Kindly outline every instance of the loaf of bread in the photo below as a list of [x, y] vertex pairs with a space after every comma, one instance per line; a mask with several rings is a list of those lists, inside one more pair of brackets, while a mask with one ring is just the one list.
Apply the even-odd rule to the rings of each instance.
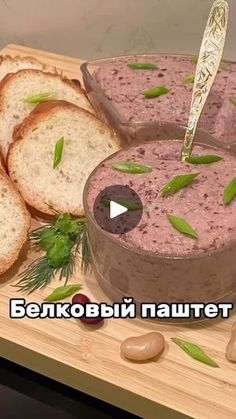
[[[51, 101], [37, 106], [32, 112], [14, 132], [14, 141], [10, 148], [8, 158], [8, 169], [10, 177], [18, 188], [24, 199], [31, 207], [45, 214], [52, 214], [56, 211], [67, 212], [77, 216], [83, 215], [83, 209], [82, 196], [85, 183], [92, 170], [105, 158], [120, 149], [120, 143], [113, 133], [108, 127], [89, 112], [73, 104], [63, 101]], [[53, 168], [56, 144], [62, 137], [64, 141], [61, 159], [57, 167]]]
[[6, 158], [9, 147], [13, 140], [13, 132], [15, 125], [21, 123], [26, 116], [33, 110], [36, 105], [35, 103], [26, 103], [25, 100], [32, 96], [47, 93], [52, 93], [55, 99], [66, 100], [75, 104], [93, 113], [94, 112], [87, 98], [85, 93], [79, 86], [68, 79], [57, 74], [47, 73], [40, 70], [27, 69], [25, 70], [20, 70], [15, 73], [12, 73], [5, 76], [0, 83], [0, 150], [5, 160]]

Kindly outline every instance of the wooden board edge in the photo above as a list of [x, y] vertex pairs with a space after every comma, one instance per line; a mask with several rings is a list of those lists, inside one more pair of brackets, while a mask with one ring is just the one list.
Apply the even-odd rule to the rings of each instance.
[[169, 408], [146, 399], [103, 380], [73, 367], [48, 358], [44, 355], [1, 337], [0, 338], [0, 356], [10, 361], [44, 376], [77, 390], [136, 415], [146, 417], [148, 411], [148, 418], [162, 417], [166, 419], [189, 419], [190, 417]]

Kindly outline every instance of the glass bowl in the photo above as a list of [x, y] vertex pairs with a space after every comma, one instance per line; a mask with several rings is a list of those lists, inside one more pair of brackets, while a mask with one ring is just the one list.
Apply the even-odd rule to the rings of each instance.
[[[140, 136], [139, 132], [142, 128], [144, 124], [148, 126], [152, 129], [153, 123], [142, 120], [142, 118], [137, 122], [130, 122], [121, 115], [112, 101], [108, 99], [93, 74], [95, 70], [110, 63], [115, 62], [118, 58], [127, 59], [131, 62], [133, 58], [137, 59], [146, 57], [155, 59], [162, 57], [179, 57], [191, 61], [191, 55], [177, 54], [163, 54], [139, 54], [116, 57], [86, 62], [81, 65], [81, 69], [84, 85], [88, 96], [100, 119], [109, 124], [116, 133], [123, 139], [124, 143], [134, 144], [136, 137]], [[218, 108], [218, 102], [222, 103], [227, 110], [231, 115], [233, 121], [235, 109], [231, 103], [224, 97], [224, 93], [215, 89], [211, 94], [211, 102], [206, 103], [205, 110], [215, 108], [211, 112], [215, 113], [215, 117], [211, 120], [214, 125], [218, 114], [219, 119], [229, 132], [223, 140], [230, 144], [236, 136], [236, 126], [232, 122], [232, 130], [228, 125], [224, 115], [218, 113], [222, 111]], [[167, 119], [166, 122], [163, 117], [162, 120], [155, 120], [154, 125], [159, 137], [162, 138], [162, 133], [174, 127], [175, 129], [180, 125], [186, 125], [186, 121], [184, 122]], [[200, 121], [199, 128], [219, 137], [219, 135], [206, 128], [205, 123], [204, 111]], [[190, 97], [189, 99], [189, 106], [183, 111], [186, 115], [190, 108]], [[225, 82], [226, 75], [222, 75], [222, 87]], [[225, 60], [224, 63], [230, 65], [235, 63]], [[231, 71], [234, 71], [236, 76], [236, 68], [231, 67]], [[157, 85], [163, 83], [159, 77]], [[190, 89], [192, 85], [188, 84], [185, 88]], [[235, 91], [232, 90], [231, 95], [235, 97]], [[217, 132], [217, 126], [211, 129]], [[179, 91], [182, 92], [182, 88], [178, 86]], [[183, 67], [183, 76], [186, 73]], [[194, 72], [194, 67], [192, 71]]]
[[[88, 234], [94, 272], [100, 286], [113, 302], [121, 302], [124, 297], [132, 297], [136, 303], [138, 314], [140, 310], [140, 303], [195, 303], [226, 302], [233, 303], [236, 298], [236, 243], [220, 249], [196, 255], [172, 256], [146, 251], [121, 241], [115, 236], [102, 229], [97, 223], [87, 200], [90, 181], [96, 172], [97, 167], [89, 177], [86, 183], [83, 196], [83, 202], [88, 225]], [[224, 148], [217, 140], [209, 136], [196, 142], [196, 144], [214, 147], [218, 150]], [[145, 142], [145, 131], [143, 127], [143, 142]], [[183, 321], [185, 322], [197, 320], [190, 318]], [[111, 156], [104, 160], [109, 160]], [[104, 163], [103, 161], [98, 167]]]

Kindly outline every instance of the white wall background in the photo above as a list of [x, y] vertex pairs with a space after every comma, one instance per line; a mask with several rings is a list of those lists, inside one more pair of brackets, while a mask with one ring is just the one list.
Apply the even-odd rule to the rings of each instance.
[[[0, 48], [8, 43], [17, 43], [55, 52], [87, 58], [92, 58], [138, 52], [176, 52], [197, 53], [199, 49], [201, 38], [212, 0], [0, 0]], [[236, 60], [236, 0], [229, 0], [231, 8], [230, 13], [230, 23], [224, 57]]]

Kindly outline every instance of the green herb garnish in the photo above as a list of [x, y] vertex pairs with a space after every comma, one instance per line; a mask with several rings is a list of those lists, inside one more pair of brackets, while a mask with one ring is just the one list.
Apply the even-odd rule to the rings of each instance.
[[235, 106], [236, 106], [236, 97], [231, 97], [230, 100], [231, 103]]
[[183, 80], [183, 82], [187, 84], [194, 83], [195, 77], [195, 75], [193, 74], [189, 74], [191, 75], [186, 75]]
[[139, 174], [152, 172], [152, 167], [145, 165], [143, 165], [137, 162], [123, 161], [119, 161], [121, 162], [114, 163], [112, 166], [113, 169], [126, 173]]
[[[226, 70], [228, 66], [228, 62], [227, 64], [226, 62], [222, 60], [220, 63], [220, 66], [219, 67], [224, 70]], [[191, 59], [192, 63], [197, 64], [198, 60], [199, 57], [197, 56], [192, 56]]]
[[224, 70], [226, 70], [228, 67], [228, 63], [224, 61], [221, 61], [220, 64], [220, 68]]
[[224, 202], [227, 206], [228, 205], [233, 201], [236, 196], [236, 178], [233, 178], [229, 184], [226, 187], [224, 191]]
[[82, 288], [82, 285], [80, 284], [70, 284], [72, 285], [67, 285], [60, 287], [56, 288], [51, 294], [44, 299], [44, 301], [54, 302], [55, 301], [59, 301], [64, 299], [72, 295], [78, 291]]
[[26, 103], [33, 104], [37, 104], [41, 103], [46, 102], [48, 101], [56, 98], [56, 93], [52, 92], [45, 92], [47, 93], [36, 94], [28, 97], [23, 101]]
[[191, 62], [195, 64], [197, 64], [198, 60], [198, 56], [194, 55], [196, 56], [192, 56], [191, 58]]
[[[140, 204], [133, 202], [128, 201], [121, 199], [116, 199], [115, 201], [116, 203], [125, 207], [129, 210], [131, 210], [131, 211], [143, 209], [143, 208], [142, 204]], [[104, 198], [101, 202], [105, 207], [109, 207], [110, 205], [111, 200], [107, 198]]]
[[185, 158], [185, 162], [193, 164], [210, 164], [222, 160], [222, 157], [215, 155], [206, 155], [204, 156], [192, 156]]
[[61, 160], [62, 156], [63, 149], [64, 145], [64, 137], [62, 137], [56, 142], [54, 152], [54, 156], [53, 169], [55, 169], [57, 167]]
[[128, 67], [132, 69], [145, 70], [151, 70], [158, 69], [157, 65], [149, 63], [130, 63], [129, 62]]
[[196, 360], [201, 362], [212, 367], [219, 368], [219, 365], [212, 359], [197, 345], [191, 342], [178, 338], [171, 338], [172, 341], [182, 349], [191, 357]]
[[187, 174], [175, 176], [172, 180], [163, 187], [161, 193], [162, 191], [162, 196], [163, 196], [175, 193], [187, 186], [190, 185], [199, 174], [200, 173], [190, 173], [192, 174]]
[[185, 219], [175, 216], [176, 215], [167, 214], [167, 217], [172, 226], [181, 233], [192, 237], [196, 239], [198, 239], [199, 238], [197, 233]]
[[162, 95], [166, 94], [171, 90], [164, 86], [158, 86], [150, 89], [145, 90], [141, 92], [142, 94], [143, 95], [148, 98], [153, 98], [158, 97]]
[[23, 272], [19, 275], [19, 281], [15, 286], [21, 291], [30, 293], [49, 284], [56, 274], [59, 274], [59, 280], [65, 279], [65, 285], [74, 270], [76, 256], [81, 255], [81, 269], [86, 272], [90, 265], [91, 257], [90, 250], [88, 242], [87, 225], [85, 218], [79, 218], [75, 219], [65, 212], [64, 214], [57, 214], [55, 221], [47, 224], [31, 232], [29, 237], [32, 241], [34, 245], [42, 249], [45, 253], [43, 256], [36, 260]]
[[74, 244], [72, 239], [69, 235], [65, 235], [61, 233], [59, 235], [55, 235], [55, 237], [52, 241], [52, 243], [47, 250], [47, 258], [50, 266], [51, 266], [56, 269], [67, 264], [69, 262], [71, 254], [71, 250]]

